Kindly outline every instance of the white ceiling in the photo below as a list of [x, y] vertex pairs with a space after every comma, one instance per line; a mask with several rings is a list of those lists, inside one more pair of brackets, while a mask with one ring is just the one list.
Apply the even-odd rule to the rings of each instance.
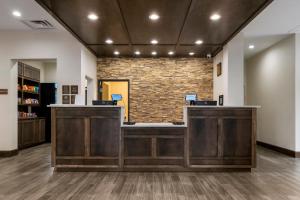
[[[51, 24], [55, 26], [56, 30], [66, 30], [50, 15], [37, 3], [33, 0], [0, 0], [0, 30], [32, 30], [20, 21], [23, 20], [48, 20]], [[22, 13], [22, 17], [21, 18], [17, 18], [12, 15], [12, 10], [17, 10], [21, 12]]]
[[[289, 35], [295, 33], [300, 33], [300, 0], [275, 0], [261, 13], [243, 30], [245, 37], [245, 59], [249, 58], [278, 42]], [[255, 49], [251, 50], [248, 48], [249, 44], [255, 45]]]

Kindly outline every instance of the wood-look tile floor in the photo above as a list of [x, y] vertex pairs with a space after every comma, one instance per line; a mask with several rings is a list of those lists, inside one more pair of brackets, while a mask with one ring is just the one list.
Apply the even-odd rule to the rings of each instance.
[[206, 199], [233, 199], [238, 200], [249, 199], [258, 200], [260, 199], [269, 200], [285, 199], [296, 200], [300, 200], [300, 159], [291, 158], [262, 148], [258, 148], [258, 167], [250, 173], [246, 172], [240, 173], [115, 173], [111, 172], [107, 173], [102, 172], [84, 173], [81, 172], [53, 173], [53, 168], [50, 167], [50, 145], [43, 145], [20, 152], [16, 157], [0, 159], [0, 200], [33, 200], [37, 199], [44, 200], [57, 199], [61, 200], [72, 199], [81, 199], [86, 200], [93, 199], [97, 200], [132, 199], [136, 200], [151, 199], [163, 200]]

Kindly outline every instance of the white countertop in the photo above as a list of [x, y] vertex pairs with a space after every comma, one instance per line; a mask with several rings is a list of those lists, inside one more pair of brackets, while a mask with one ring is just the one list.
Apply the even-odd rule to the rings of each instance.
[[[261, 106], [253, 105], [236, 106], [204, 106], [194, 105], [196, 106], [191, 105], [187, 105], [183, 107], [192, 108], [194, 107], [199, 108], [261, 108]], [[83, 105], [67, 104], [52, 104], [47, 107], [122, 107], [124, 106], [112, 105]]]
[[175, 125], [172, 123], [137, 123], [133, 125], [121, 125], [121, 127], [130, 127], [135, 128], [150, 127], [164, 127], [168, 128], [168, 127], [170, 128], [175, 127], [173, 128], [180, 127], [187, 127], [186, 124], [182, 125]]
[[124, 106], [112, 105], [83, 105], [67, 104], [52, 104], [47, 107], [71, 107], [69, 108], [76, 107], [83, 107], [87, 108], [92, 107], [90, 108], [97, 107], [122, 107]]
[[188, 105], [183, 107], [192, 108], [194, 107], [199, 108], [261, 108], [261, 106], [255, 105], [251, 105], [235, 106], [211, 106], [207, 105], [203, 106], [197, 105]]

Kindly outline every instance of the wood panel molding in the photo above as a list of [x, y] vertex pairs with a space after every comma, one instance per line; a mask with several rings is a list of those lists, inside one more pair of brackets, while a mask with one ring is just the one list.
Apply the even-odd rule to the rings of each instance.
[[39, 145], [45, 142], [45, 119], [43, 118], [34, 118], [32, 119], [19, 119], [18, 122], [18, 148], [19, 150]]
[[67, 166], [69, 167], [90, 165], [99, 167], [104, 170], [107, 168], [111, 169], [111, 168], [115, 169], [120, 163], [119, 157], [120, 129], [121, 120], [120, 117], [120, 107], [110, 108], [91, 108], [87, 109], [79, 108], [70, 108], [66, 107], [64, 108], [52, 108], [52, 165], [57, 169], [61, 166]]
[[14, 149], [16, 150], [4, 151], [0, 151], [0, 157], [9, 157], [16, 156], [18, 153], [18, 149]]
[[229, 170], [236, 169], [249, 170], [255, 167], [255, 155], [256, 116], [254, 108], [218, 108], [188, 107], [187, 112], [187, 126], [146, 127], [134, 126], [121, 126], [120, 116], [121, 112], [120, 107], [99, 107], [85, 109], [79, 108], [63, 108], [52, 108], [53, 115], [52, 124], [54, 128], [53, 137], [53, 151], [52, 164], [56, 170], [83, 171], [161, 171], [169, 172], [172, 171], [194, 171]]
[[230, 165], [237, 166], [244, 168], [255, 168], [255, 142], [256, 128], [255, 124], [256, 120], [256, 109], [248, 108], [233, 108], [229, 109], [225, 107], [223, 108], [214, 108], [188, 107], [188, 113], [189, 143], [190, 141], [189, 150], [190, 158], [189, 160], [190, 166], [201, 168], [206, 165], [219, 165], [226, 166]]
[[270, 144], [259, 141], [256, 141], [257, 145], [261, 146], [268, 149], [281, 153], [291, 157], [298, 158], [300, 158], [300, 152], [293, 151], [285, 148], [280, 147]]

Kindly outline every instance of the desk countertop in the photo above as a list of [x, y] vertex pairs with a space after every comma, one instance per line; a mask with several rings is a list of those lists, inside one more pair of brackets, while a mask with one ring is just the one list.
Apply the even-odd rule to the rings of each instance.
[[83, 105], [67, 104], [52, 104], [47, 107], [62, 107], [69, 108], [67, 107], [74, 108], [82, 107], [85, 108], [90, 108], [105, 107], [103, 108], [107, 107], [105, 108], [110, 107], [122, 107], [124, 106], [112, 105]]
[[120, 127], [125, 128], [125, 127], [128, 128], [145, 128], [150, 127], [157, 128], [155, 127], [160, 128], [182, 128], [187, 127], [186, 124], [180, 125], [175, 125], [172, 123], [137, 123], [133, 125], [123, 125]]

